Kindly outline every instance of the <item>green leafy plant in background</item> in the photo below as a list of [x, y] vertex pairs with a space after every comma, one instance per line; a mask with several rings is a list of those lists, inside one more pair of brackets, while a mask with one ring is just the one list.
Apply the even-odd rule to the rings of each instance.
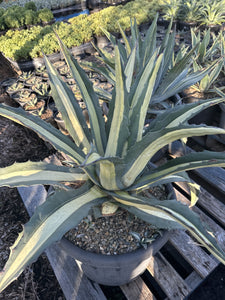
[[[70, 137], [64, 135], [58, 130], [37, 117], [26, 114], [23, 109], [0, 105], [0, 114], [34, 130], [39, 136], [48, 141], [58, 150], [67, 155], [69, 163], [60, 167], [50, 163], [37, 162], [16, 163], [0, 170], [0, 185], [5, 186], [26, 186], [37, 184], [59, 185], [59, 189], [49, 196], [46, 200], [35, 212], [31, 219], [25, 226], [11, 250], [10, 257], [0, 276], [0, 290], [2, 290], [20, 275], [25, 267], [32, 262], [50, 245], [61, 238], [68, 230], [77, 225], [93, 206], [109, 202], [126, 209], [140, 218], [160, 228], [185, 228], [220, 261], [225, 263], [225, 255], [209, 232], [202, 224], [199, 217], [185, 205], [174, 199], [168, 200], [159, 200], [154, 197], [145, 198], [142, 192], [150, 187], [177, 181], [191, 182], [185, 170], [214, 166], [225, 166], [225, 153], [210, 152], [192, 153], [179, 158], [173, 159], [156, 168], [148, 168], [148, 163], [156, 152], [166, 145], [178, 139], [209, 134], [225, 134], [225, 130], [219, 128], [188, 124], [187, 120], [209, 106], [222, 102], [224, 98], [213, 99], [193, 104], [178, 106], [172, 108], [157, 116], [143, 132], [144, 122], [153, 89], [152, 81], [156, 81], [165, 53], [160, 53], [156, 61], [150, 57], [144, 64], [140, 75], [131, 80], [127, 80], [125, 73], [132, 74], [134, 68], [136, 48], [132, 49], [126, 65], [123, 64], [119, 47], [115, 46], [115, 85], [106, 122], [103, 117], [99, 100], [92, 86], [84, 71], [59, 39], [62, 52], [73, 76], [79, 87], [89, 115], [90, 128], [88, 127], [81, 109], [72, 92], [46, 57], [45, 59], [51, 85], [52, 93], [55, 103], [63, 118]], [[76, 189], [61, 188], [63, 183], [75, 181], [85, 182], [82, 186]], [[192, 197], [191, 205], [195, 205], [196, 197]], [[143, 79], [146, 83], [143, 87]]]
[[38, 11], [38, 18], [43, 22], [48, 22], [52, 21], [54, 17], [53, 14], [49, 9], [45, 8]]
[[163, 17], [166, 20], [177, 20], [179, 16], [181, 4], [181, 0], [166, 0], [164, 1], [160, 1], [162, 2], [161, 5], [162, 5]]
[[208, 25], [208, 26], [215, 25], [221, 25], [224, 21], [225, 23], [225, 2], [223, 1], [209, 1], [207, 4], [207, 2], [202, 6], [201, 13], [202, 17], [201, 18], [201, 24]]
[[1, 2], [1, 6], [5, 8], [8, 8], [14, 5], [25, 6], [29, 4], [26, 4], [32, 2], [36, 4], [37, 9], [47, 8], [50, 9], [54, 9], [61, 8], [69, 6], [80, 3], [80, 0], [52, 0], [48, 1], [44, 0], [35, 0], [31, 1], [27, 0], [16, 0], [10, 1], [4, 0], [2, 1]]
[[24, 13], [24, 9], [19, 7], [15, 7], [17, 6], [13, 7], [12, 7], [4, 13], [1, 18], [3, 18], [4, 21], [8, 29], [9, 28], [18, 28], [23, 26], [24, 24], [24, 20], [22, 10]]
[[158, 2], [163, 13], [163, 18], [166, 20], [180, 20], [188, 22], [197, 22], [208, 26], [215, 25], [221, 25], [224, 21], [224, 0], [218, 0], [214, 1], [210, 0], [203, 1], [203, 0], [198, 1], [194, 0], [163, 0]]
[[[204, 67], [200, 67], [194, 72], [192, 66], [193, 56], [197, 58], [199, 46], [197, 42], [193, 46], [192, 50], [188, 51], [187, 47], [180, 47], [180, 51], [175, 54], [174, 48], [175, 44], [175, 31], [171, 31], [172, 25], [172, 21], [171, 21], [161, 45], [157, 47], [156, 33], [157, 29], [157, 21], [158, 14], [147, 31], [144, 40], [142, 37], [137, 25], [136, 20], [130, 20], [131, 24], [131, 37], [127, 36], [120, 26], [119, 27], [123, 39], [123, 43], [117, 40], [114, 36], [104, 29], [102, 30], [106, 36], [111, 42], [114, 47], [118, 46], [120, 50], [121, 60], [124, 65], [127, 85], [131, 85], [131, 81], [143, 77], [143, 69], [145, 66], [147, 61], [151, 60], [153, 64], [157, 64], [159, 55], [164, 56], [158, 67], [159, 69], [156, 80], [154, 80], [154, 73], [152, 72], [150, 76], [152, 87], [152, 92], [149, 98], [149, 103], [153, 106], [159, 103], [167, 107], [169, 105], [162, 102], [187, 88], [200, 80], [209, 73], [209, 69], [204, 69]], [[99, 62], [104, 62], [105, 66], [101, 66], [97, 63], [83, 63], [83, 65], [105, 76], [110, 83], [115, 84], [115, 65], [114, 58], [106, 51], [95, 46], [100, 56], [98, 58]], [[132, 52], [134, 62], [133, 65], [133, 70], [128, 69], [128, 61], [131, 62], [131, 54]], [[146, 83], [142, 78], [141, 81], [144, 87]], [[100, 95], [104, 98], [104, 92]], [[104, 99], [108, 100], [107, 94]]]
[[25, 25], [30, 25], [37, 24], [39, 21], [39, 19], [36, 13], [34, 12], [36, 11], [30, 10], [26, 10], [25, 13]]
[[35, 2], [31, 1], [26, 3], [25, 3], [24, 7], [26, 10], [30, 10], [37, 11], [37, 8]]
[[200, 10], [202, 6], [206, 2], [196, 0], [192, 0], [186, 1], [188, 0], [183, 0], [180, 2], [180, 6], [178, 19], [182, 20], [189, 23], [194, 22], [200, 22], [201, 19], [201, 15]]
[[25, 25], [33, 25], [39, 23], [40, 21], [44, 22], [48, 22], [52, 20], [53, 20], [54, 17], [51, 11], [52, 10], [47, 9], [47, 8], [37, 11], [35, 4], [31, 2], [27, 2], [29, 3], [26, 3], [25, 7], [18, 6], [16, 5], [12, 6], [7, 9], [1, 9], [0, 14], [0, 23], [5, 25], [3, 26], [2, 24], [2, 29], [19, 28], [24, 26]]
[[211, 70], [197, 83], [193, 87], [198, 91], [204, 93], [209, 92], [210, 88], [212, 89], [213, 85], [216, 81], [221, 72], [224, 65], [224, 54], [222, 50], [223, 41], [222, 37], [222, 33], [218, 34], [217, 36], [213, 33], [210, 32], [210, 28], [202, 33], [199, 30], [196, 34], [194, 29], [191, 29], [192, 47], [195, 47], [195, 55], [196, 59], [194, 60], [193, 65], [195, 71], [201, 70], [202, 68], [211, 66]]
[[3, 19], [0, 17], [0, 30], [4, 31], [6, 29], [6, 25]]
[[10, 30], [3, 36], [0, 36], [0, 51], [4, 53], [5, 56], [15, 60], [29, 59], [31, 58], [42, 57], [42, 51], [47, 54], [51, 54], [60, 50], [53, 32], [56, 29], [60, 37], [66, 45], [68, 47], [78, 46], [84, 43], [88, 42], [94, 38], [94, 35], [102, 34], [101, 26], [106, 26], [106, 29], [113, 32], [119, 31], [118, 19], [124, 29], [129, 28], [130, 24], [130, 17], [135, 17], [138, 24], [148, 21], [154, 18], [158, 6], [156, 0], [151, 1], [145, 0], [136, 0], [130, 2], [123, 6], [122, 5], [110, 7], [88, 16], [84, 15], [73, 18], [69, 20], [70, 24], [61, 22], [57, 22], [51, 26], [47, 26], [43, 28], [40, 26], [35, 26], [31, 29], [27, 30], [18, 30], [14, 31]]

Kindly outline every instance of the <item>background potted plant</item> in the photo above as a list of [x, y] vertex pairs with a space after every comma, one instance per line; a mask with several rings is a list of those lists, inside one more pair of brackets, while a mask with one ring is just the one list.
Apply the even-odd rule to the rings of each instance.
[[201, 10], [200, 10], [202, 15], [201, 22], [202, 25], [205, 25], [211, 28], [211, 29], [218, 30], [220, 27], [225, 21], [225, 15], [224, 17], [225, 10], [224, 5], [224, 1], [209, 1], [209, 2], [204, 4]]
[[[58, 150], [66, 154], [69, 160], [66, 165], [62, 166], [40, 162], [16, 163], [0, 170], [1, 186], [26, 186], [36, 184], [46, 184], [59, 186], [63, 183], [80, 181], [86, 183], [76, 189], [58, 189], [39, 207], [26, 225], [11, 250], [10, 257], [0, 276], [0, 290], [2, 290], [20, 275], [25, 267], [33, 261], [50, 245], [61, 238], [70, 229], [77, 225], [88, 213], [90, 208], [104, 203], [104, 206], [113, 207], [112, 212], [118, 207], [122, 207], [142, 219], [161, 229], [185, 228], [220, 261], [225, 263], [225, 255], [209, 232], [204, 228], [199, 217], [186, 206], [173, 199], [159, 200], [154, 196], [145, 197], [142, 192], [152, 187], [176, 181], [184, 181], [188, 182], [192, 191], [192, 206], [196, 201], [195, 189], [185, 171], [193, 168], [215, 166], [225, 166], [225, 154], [213, 152], [192, 153], [165, 163], [161, 167], [151, 168], [146, 168], [151, 158], [156, 152], [167, 144], [179, 139], [196, 135], [215, 134], [225, 134], [225, 129], [203, 126], [190, 125], [185, 122], [204, 108], [222, 102], [224, 98], [219, 98], [202, 102], [174, 107], [157, 116], [153, 122], [143, 131], [145, 119], [155, 81], [163, 60], [163, 53], [159, 54], [155, 64], [150, 57], [142, 69], [141, 76], [136, 77], [132, 80], [128, 80], [124, 73], [134, 69], [136, 47], [132, 49], [127, 65], [123, 66], [118, 46], [115, 47], [115, 85], [106, 122], [103, 117], [97, 96], [89, 79], [74, 58], [59, 39], [62, 51], [66, 61], [79, 87], [89, 115], [90, 129], [87, 125], [81, 109], [69, 87], [61, 78], [46, 56], [45, 59], [51, 85], [53, 97], [57, 107], [61, 113], [70, 136], [65, 136], [58, 130], [37, 117], [27, 114], [20, 108], [14, 108], [0, 105], [0, 114], [30, 128], [52, 144]], [[101, 278], [93, 278], [101, 283]], [[108, 271], [109, 281], [112, 275]], [[100, 260], [97, 265], [102, 266]], [[142, 86], [143, 80], [147, 83]]]
[[[200, 38], [194, 40], [192, 49], [188, 51], [187, 47], [180, 47], [180, 51], [174, 52], [176, 31], [174, 29], [171, 33], [172, 21], [170, 23], [166, 31], [165, 35], [161, 44], [157, 47], [157, 41], [156, 37], [158, 13], [156, 17], [147, 31], [145, 37], [142, 38], [135, 19], [131, 20], [131, 35], [129, 38], [120, 26], [119, 27], [123, 42], [117, 40], [116, 37], [104, 29], [102, 30], [115, 48], [117, 44], [120, 50], [121, 59], [122, 59], [126, 65], [131, 55], [131, 50], [135, 47], [137, 49], [133, 58], [135, 60], [133, 73], [128, 76], [127, 73], [127, 81], [133, 80], [140, 75], [141, 72], [146, 63], [150, 58], [156, 63], [157, 55], [163, 54], [163, 59], [154, 86], [153, 92], [149, 101], [149, 107], [152, 113], [155, 105], [161, 104], [162, 106], [168, 107], [168, 99], [199, 81], [207, 75], [212, 68], [212, 66], [200, 66], [193, 70], [192, 61], [196, 60], [199, 56], [199, 52], [202, 51], [202, 45], [200, 48]], [[115, 80], [115, 65], [113, 56], [105, 50], [95, 46], [95, 47], [99, 54], [98, 61], [99, 59], [99, 64], [94, 62], [83, 62], [83, 66], [87, 67], [103, 75], [110, 83], [114, 84]], [[157, 114], [160, 110], [155, 111]], [[101, 65], [103, 61], [105, 65]]]
[[187, 26], [191, 26], [192, 27], [197, 25], [200, 21], [201, 17], [200, 10], [202, 5], [203, 5], [202, 1], [192, 0], [187, 1], [183, 0], [179, 3], [180, 8], [179, 13], [179, 25]]

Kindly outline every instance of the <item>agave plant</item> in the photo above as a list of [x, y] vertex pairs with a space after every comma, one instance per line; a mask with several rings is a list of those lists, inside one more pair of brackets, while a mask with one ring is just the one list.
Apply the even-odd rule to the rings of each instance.
[[[119, 25], [119, 29], [123, 39], [123, 43], [119, 41], [111, 34], [102, 28], [102, 30], [108, 39], [110, 40], [114, 47], [118, 46], [126, 78], [126, 86], [129, 93], [131, 84], [138, 78], [142, 81], [144, 86], [147, 83], [140, 77], [145, 75], [143, 71], [147, 62], [158, 65], [157, 76], [156, 81], [154, 78], [155, 74], [154, 72], [150, 73], [151, 82], [152, 86], [152, 92], [148, 102], [153, 106], [158, 103], [164, 104], [164, 101], [187, 88], [202, 79], [209, 71], [212, 67], [206, 68], [200, 67], [194, 72], [191, 66], [197, 47], [199, 47], [197, 41], [191, 51], [188, 51], [187, 47], [180, 47], [180, 50], [175, 54], [174, 48], [175, 44], [175, 31], [171, 31], [172, 25], [172, 21], [170, 22], [164, 38], [160, 46], [157, 46], [156, 31], [157, 33], [157, 23], [158, 15], [157, 15], [147, 31], [144, 40], [135, 20], [131, 20], [131, 37], [129, 38]], [[84, 63], [84, 65], [106, 77], [109, 82], [114, 85], [115, 83], [115, 65], [114, 58], [106, 51], [95, 46], [96, 49], [100, 55], [99, 60], [105, 64], [105, 66], [100, 66], [95, 63]], [[96, 90], [103, 99], [109, 101], [108, 95], [98, 90]], [[134, 68], [129, 70], [129, 63]]]
[[[225, 153], [208, 152], [194, 153], [172, 160], [159, 167], [151, 168], [146, 167], [154, 154], [165, 145], [178, 139], [209, 134], [225, 134], [225, 130], [218, 128], [196, 125], [188, 125], [187, 120], [208, 106], [222, 102], [225, 98], [219, 98], [192, 104], [177, 106], [157, 116], [151, 124], [144, 130], [144, 121], [149, 102], [149, 98], [153, 90], [151, 82], [156, 81], [164, 53], [160, 54], [155, 64], [153, 59], [147, 60], [140, 76], [128, 81], [125, 74], [134, 69], [136, 48], [132, 50], [126, 66], [124, 68], [119, 51], [119, 47], [115, 45], [115, 86], [109, 108], [107, 121], [104, 120], [98, 98], [89, 79], [84, 71], [59, 39], [62, 52], [69, 67], [80, 89], [88, 111], [90, 125], [88, 127], [79, 105], [70, 89], [47, 58], [45, 60], [51, 84], [53, 98], [63, 118], [70, 137], [64, 135], [58, 130], [37, 117], [27, 114], [20, 108], [14, 108], [0, 105], [0, 114], [34, 130], [39, 136], [48, 141], [58, 150], [68, 156], [70, 163], [59, 167], [51, 163], [37, 162], [16, 163], [0, 170], [0, 186], [27, 186], [35, 184], [46, 184], [59, 186], [35, 212], [20, 234], [11, 250], [9, 259], [0, 275], [0, 290], [2, 290], [20, 275], [25, 267], [32, 262], [50, 245], [61, 238], [68, 230], [77, 225], [93, 206], [109, 202], [126, 209], [140, 218], [160, 228], [172, 229], [177, 228], [185, 228], [220, 261], [225, 263], [225, 255], [209, 232], [203, 226], [199, 217], [186, 206], [174, 199], [168, 200], [159, 200], [154, 197], [145, 198], [142, 192], [150, 187], [177, 181], [190, 181], [185, 171], [192, 169], [213, 166], [225, 166]], [[76, 189], [60, 188], [65, 182], [81, 181], [86, 183]], [[154, 77], [149, 76], [157, 70]], [[141, 83], [145, 78], [146, 84]], [[192, 199], [192, 206], [196, 200]]]
[[195, 56], [196, 58], [193, 63], [193, 67], [195, 72], [202, 70], [203, 67], [211, 66], [211, 70], [200, 80], [196, 83], [193, 87], [200, 92], [207, 93], [209, 89], [213, 87], [213, 85], [220, 74], [224, 65], [223, 41], [222, 33], [216, 36], [213, 32], [212, 34], [209, 29], [203, 33], [203, 36], [201, 40], [201, 33], [199, 30], [197, 35], [194, 30], [195, 29], [191, 29], [192, 47], [195, 48]]
[[195, 54], [196, 60], [198, 64], [205, 64], [208, 62], [213, 61], [221, 55], [220, 51], [222, 40], [222, 35], [220, 34], [216, 36], [213, 32], [210, 31], [210, 29], [206, 30], [202, 32], [199, 29], [196, 33], [196, 29], [191, 28], [191, 32], [192, 48], [195, 48]]
[[199, 22], [201, 18], [200, 9], [203, 4], [202, 1], [193, 0], [185, 1], [187, 0], [182, 0], [180, 4], [180, 8], [179, 19], [184, 20], [187, 22], [191, 23], [194, 22], [194, 23]]
[[225, 22], [225, 15], [224, 17], [225, 10], [224, 5], [224, 1], [212, 1], [208, 3], [206, 3], [204, 4], [201, 10], [202, 17], [201, 20], [202, 24], [210, 26], [213, 25], [223, 25], [221, 24]]
[[162, 6], [163, 4], [163, 10], [164, 14], [163, 17], [165, 20], [169, 20], [173, 19], [176, 20], [178, 18], [181, 4], [181, 1], [179, 0], [164, 0]]

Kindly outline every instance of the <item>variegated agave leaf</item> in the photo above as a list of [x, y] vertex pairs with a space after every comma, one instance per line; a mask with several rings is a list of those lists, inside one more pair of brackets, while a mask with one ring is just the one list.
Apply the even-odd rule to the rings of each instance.
[[0, 105], [0, 115], [16, 122], [31, 129], [35, 132], [41, 137], [45, 140], [49, 142], [58, 150], [63, 152], [69, 156], [73, 160], [79, 164], [85, 159], [85, 155], [71, 140], [71, 139], [63, 134], [57, 129], [38, 117], [27, 113], [21, 108], [15, 108], [4, 105]]
[[169, 128], [157, 131], [147, 133], [140, 142], [138, 142], [128, 150], [127, 154], [125, 158], [126, 165], [125, 172], [122, 178], [124, 185], [127, 187], [133, 184], [136, 178], [139, 176], [146, 166], [149, 160], [149, 157], [151, 157], [166, 145], [176, 140], [187, 137], [196, 136], [203, 136], [209, 134], [224, 134], [224, 130], [219, 128], [189, 125], [184, 125], [177, 128]]
[[36, 260], [46, 248], [56, 241], [57, 241], [70, 229], [80, 222], [88, 213], [92, 206], [101, 204], [104, 200], [105, 194], [97, 188], [88, 182], [87, 184], [76, 190], [72, 189], [66, 192], [64, 191], [56, 192], [46, 200], [44, 204], [39, 207], [28, 223], [24, 226], [24, 230], [20, 234], [11, 250], [10, 257], [3, 270], [0, 274], [0, 290], [2, 290], [18, 277], [25, 267]]
[[[172, 182], [177, 181], [185, 181], [190, 180], [181, 172], [194, 169], [207, 167], [211, 166], [216, 166], [225, 167], [225, 154], [221, 153], [208, 151], [205, 151], [200, 153], [196, 152], [197, 153], [190, 153], [184, 156], [176, 158], [168, 162], [157, 168], [145, 173], [140, 179], [136, 180], [134, 184], [127, 189], [135, 191], [148, 189], [148, 187], [157, 185], [160, 183]], [[170, 176], [175, 176], [180, 177], [179, 180], [172, 177]]]
[[[170, 54], [165, 53], [166, 44], [161, 47], [162, 53], [157, 57], [158, 52], [152, 50], [152, 57], [147, 59], [138, 75], [134, 74], [137, 54], [140, 49], [131, 45], [131, 52], [126, 63], [120, 52], [120, 46], [115, 45], [115, 85], [109, 106], [109, 111], [106, 122], [104, 122], [97, 95], [84, 72], [63, 44], [59, 41], [65, 59], [78, 85], [87, 108], [90, 121], [90, 128], [87, 127], [80, 108], [68, 87], [64, 84], [49, 60], [45, 58], [56, 104], [62, 114], [71, 138], [65, 136], [52, 126], [37, 117], [27, 114], [21, 109], [12, 108], [0, 104], [0, 114], [32, 129], [43, 138], [53, 144], [55, 148], [69, 156], [73, 164], [58, 167], [51, 164], [30, 162], [24, 163], [17, 163], [0, 171], [0, 185], [13, 186], [20, 185], [24, 186], [43, 183], [48, 184], [61, 185], [65, 182], [86, 181], [84, 185], [76, 190], [67, 189], [58, 191], [54, 194], [37, 210], [20, 235], [11, 251], [10, 257], [0, 277], [0, 290], [2, 290], [20, 274], [25, 267], [33, 261], [52, 243], [61, 238], [64, 233], [77, 224], [88, 212], [92, 206], [112, 200], [143, 219], [162, 228], [185, 228], [214, 255], [225, 264], [225, 255], [215, 241], [202, 226], [199, 218], [185, 206], [174, 200], [157, 201], [157, 199], [140, 197], [140, 192], [153, 185], [171, 182], [176, 180], [189, 182], [189, 179], [184, 171], [199, 167], [214, 166], [225, 166], [225, 154], [210, 152], [196, 153], [175, 159], [153, 170], [149, 170], [147, 166], [150, 160], [155, 153], [169, 143], [182, 138], [196, 135], [215, 134], [225, 134], [225, 129], [203, 126], [188, 125], [187, 121], [196, 114], [211, 105], [215, 105], [222, 102], [224, 98], [209, 100], [195, 104], [176, 107], [157, 116], [147, 130], [143, 131], [143, 121], [146, 116], [148, 104], [148, 98], [152, 96], [156, 83], [163, 69], [163, 63], [170, 64]], [[135, 24], [132, 33], [133, 37], [138, 38], [137, 28]], [[155, 24], [149, 36], [154, 36]]]
[[[124, 43], [124, 45], [117, 41], [114, 36], [102, 28], [104, 33], [114, 46], [114, 47], [118, 47], [122, 63], [124, 67], [124, 72], [127, 78], [127, 90], [130, 91], [131, 85], [132, 83], [133, 91], [137, 91], [138, 89], [137, 85], [143, 81], [139, 79], [143, 77], [148, 63], [153, 60], [156, 65], [158, 56], [162, 55], [162, 61], [156, 74], [151, 75], [157, 78], [149, 82], [152, 92], [149, 96], [149, 105], [151, 106], [157, 103], [161, 102], [178, 93], [202, 79], [204, 77], [212, 70], [213, 66], [211, 66], [205, 69], [203, 67], [195, 72], [194, 73], [191, 67], [193, 57], [198, 47], [198, 42], [194, 44], [193, 49], [189, 51], [185, 50], [178, 53], [178, 57], [174, 54], [175, 36], [175, 30], [171, 34], [172, 20], [170, 23], [160, 47], [156, 47], [156, 37], [157, 21], [158, 15], [156, 15], [143, 40], [140, 33], [135, 20], [131, 21], [131, 37], [129, 38], [119, 25], [120, 30]], [[113, 64], [112, 58], [109, 59], [104, 50], [102, 50], [95, 46], [99, 53], [101, 62], [105, 62], [105, 67], [100, 67], [96, 64], [91, 68], [110, 79], [111, 83], [115, 84], [115, 80], [114, 76], [108, 74], [115, 74], [115, 64]]]
[[[197, 214], [192, 211], [186, 206], [182, 204], [175, 200], [168, 200], [162, 201], [154, 199], [147, 199], [140, 197], [130, 195], [124, 192], [117, 192], [114, 194], [112, 194], [113, 198], [123, 205], [127, 210], [132, 212], [136, 215], [143, 219], [148, 220], [150, 215], [156, 216], [155, 223], [158, 227], [158, 221], [165, 228], [170, 225], [173, 228], [179, 228], [179, 225], [189, 230], [192, 235], [218, 259], [224, 261], [224, 255], [222, 249], [218, 246], [215, 245], [214, 240], [210, 232], [210, 230], [206, 230], [202, 224]], [[164, 224], [163, 219], [167, 220], [169, 222]], [[176, 225], [173, 223], [175, 221]]]
[[0, 169], [0, 176], [1, 186], [15, 187], [22, 186], [28, 186], [38, 184], [42, 184], [55, 185], [61, 182], [65, 182], [84, 181], [88, 180], [88, 176], [79, 168], [71, 168], [64, 166], [59, 166], [43, 162], [28, 162], [24, 163], [16, 163], [3, 169]]

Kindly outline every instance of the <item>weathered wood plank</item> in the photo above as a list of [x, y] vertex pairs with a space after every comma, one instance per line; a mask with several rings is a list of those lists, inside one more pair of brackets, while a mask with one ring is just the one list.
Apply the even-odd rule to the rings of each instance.
[[47, 256], [53, 269], [59, 283], [67, 300], [82, 300], [86, 299], [95, 300], [107, 300], [98, 284], [90, 281], [83, 273], [80, 269], [78, 264], [76, 263], [74, 259], [70, 257], [63, 251], [61, 247], [56, 244], [48, 248], [46, 251]]
[[204, 278], [205, 277], [217, 266], [217, 263], [204, 251], [198, 246], [190, 236], [183, 231], [181, 230], [176, 230], [178, 231], [174, 231], [169, 240], [176, 249], [196, 271], [200, 276]]
[[[185, 280], [186, 284], [190, 287], [191, 290], [193, 290], [201, 283], [202, 279], [194, 270]], [[199, 300], [201, 300], [200, 298]]]
[[[201, 283], [202, 279], [194, 270], [188, 277], [184, 280], [191, 290], [193, 290]], [[171, 299], [167, 297], [168, 298], [163, 299], [166, 300], [173, 300]], [[201, 300], [200, 298], [199, 300]]]
[[[82, 300], [86, 299], [91, 300], [106, 300], [106, 298], [98, 285], [94, 283], [87, 279], [85, 275], [81, 272], [79, 267], [75, 261], [71, 257], [67, 256], [65, 252], [58, 246], [60, 245], [55, 244], [50, 247], [45, 251], [48, 258], [54, 271], [58, 281], [67, 300]], [[25, 187], [19, 187], [18, 190], [30, 216], [32, 215], [36, 207], [45, 201], [47, 193], [45, 189], [42, 185], [35, 185], [37, 186]]]
[[127, 299], [128, 300], [137, 300], [135, 299], [142, 300], [157, 300], [144, 282], [139, 276], [138, 278], [134, 280], [130, 283], [120, 286], [120, 287]]
[[221, 168], [217, 167], [211, 167], [209, 168], [205, 168], [194, 170], [191, 171], [207, 182], [209, 182], [215, 189], [219, 191], [225, 195], [225, 170]]
[[161, 253], [158, 253], [152, 258], [150, 263], [147, 269], [148, 269], [151, 274], [155, 279], [161, 287], [169, 299], [178, 300], [184, 299], [184, 297], [188, 295], [188, 294], [191, 290], [185, 282], [173, 268], [164, 257]]
[[216, 219], [223, 225], [225, 226], [225, 205], [218, 200], [204, 189], [202, 188], [201, 187], [201, 192], [199, 196], [198, 204], [208, 212], [209, 212], [211, 216], [212, 216]]
[[[214, 221], [209, 217], [202, 211], [196, 206], [195, 206], [191, 209], [194, 211], [199, 215], [203, 222], [207, 224], [214, 234], [217, 241], [221, 248], [225, 251], [225, 231]], [[182, 201], [181, 202], [189, 205], [190, 203], [190, 201], [182, 194], [179, 191], [175, 190], [175, 191], [178, 201]]]

